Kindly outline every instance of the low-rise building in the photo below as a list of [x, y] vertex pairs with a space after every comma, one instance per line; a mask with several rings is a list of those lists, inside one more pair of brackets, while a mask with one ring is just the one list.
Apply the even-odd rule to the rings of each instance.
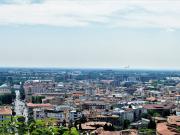
[[180, 116], [170, 116], [167, 118], [167, 122], [159, 123], [157, 123], [156, 134], [159, 135], [179, 135], [180, 133], [180, 129], [179, 131], [180, 127]]
[[73, 121], [77, 120], [78, 119], [82, 116], [82, 113], [81, 112], [76, 110], [71, 110], [73, 111], [70, 111], [69, 115], [69, 119]]
[[138, 131], [134, 129], [130, 129], [118, 131], [106, 131], [102, 129], [104, 128], [98, 128], [95, 132], [96, 135], [138, 135]]
[[11, 91], [7, 84], [4, 84], [0, 86], [0, 95], [9, 94], [11, 94]]
[[62, 110], [48, 109], [44, 110], [44, 111], [47, 118], [53, 118], [57, 120], [62, 121], [66, 119], [66, 113]]
[[31, 101], [31, 98], [33, 94], [37, 94], [50, 93], [54, 93], [55, 91], [56, 83], [54, 81], [50, 80], [29, 80], [27, 81], [26, 81], [24, 85], [25, 95], [27, 101]]
[[88, 110], [95, 109], [107, 109], [108, 106], [105, 102], [101, 101], [86, 101], [82, 103], [82, 107], [81, 107], [83, 110], [88, 109]]
[[6, 120], [11, 119], [12, 113], [12, 109], [8, 106], [1, 106], [0, 109], [0, 121], [2, 121]]
[[45, 117], [44, 110], [45, 109], [52, 109], [53, 107], [53, 105], [49, 104], [39, 104], [27, 103], [28, 114], [28, 118], [31, 119], [40, 119]]
[[160, 104], [147, 104], [143, 106], [145, 109], [149, 110], [153, 110], [157, 112], [162, 116], [168, 116], [173, 112], [171, 111], [177, 107], [172, 103], [162, 103]]

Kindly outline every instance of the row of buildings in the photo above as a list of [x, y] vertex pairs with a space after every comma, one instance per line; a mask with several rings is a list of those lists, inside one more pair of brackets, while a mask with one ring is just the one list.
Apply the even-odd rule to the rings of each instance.
[[[41, 119], [52, 118], [57, 120], [58, 124], [62, 125], [64, 121], [68, 124], [73, 123], [85, 117], [86, 122], [82, 123], [81, 127], [84, 132], [97, 134], [101, 135], [102, 134], [106, 135], [111, 134], [140, 134], [139, 128], [148, 128], [148, 126], [151, 121], [155, 121], [157, 125], [155, 130], [157, 135], [167, 135], [164, 133], [168, 133], [171, 135], [179, 134], [178, 126], [178, 120], [180, 116], [180, 81], [176, 80], [173, 84], [173, 86], [170, 85], [172, 78], [165, 78], [161, 80], [154, 80], [142, 81], [139, 79], [132, 77], [127, 77], [127, 79], [123, 80], [117, 85], [117, 80], [111, 74], [108, 79], [72, 79], [60, 82], [51, 79], [31, 80], [26, 80], [23, 86], [25, 94], [25, 98], [24, 102], [28, 113], [28, 119]], [[2, 85], [2, 89], [0, 86], [0, 92], [11, 92], [8, 86]], [[108, 131], [104, 130], [106, 125], [113, 126], [117, 131]], [[7, 116], [11, 116], [13, 106], [10, 107], [2, 106], [6, 111], [8, 107], [10, 112]], [[6, 118], [6, 112], [0, 111], [2, 118]], [[143, 116], [150, 113], [152, 113], [151, 118]], [[126, 127], [124, 123], [128, 121], [128, 127]], [[19, 89], [16, 85], [15, 89]], [[167, 130], [167, 132], [162, 132]]]

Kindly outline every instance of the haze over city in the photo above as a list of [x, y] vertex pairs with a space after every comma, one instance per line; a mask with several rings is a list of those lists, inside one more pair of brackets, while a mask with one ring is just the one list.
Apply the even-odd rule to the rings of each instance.
[[179, 38], [180, 32], [180, 0], [0, 0], [0, 135], [180, 135], [180, 52]]
[[160, 0], [155, 1], [141, 0], [84, 0], [28, 0], [0, 0], [0, 65], [3, 67], [51, 67], [106, 68], [122, 68], [130, 65], [130, 68], [168, 69], [180, 69], [180, 64], [178, 61], [180, 58], [179, 49], [180, 51], [179, 41], [180, 29], [180, 1]]

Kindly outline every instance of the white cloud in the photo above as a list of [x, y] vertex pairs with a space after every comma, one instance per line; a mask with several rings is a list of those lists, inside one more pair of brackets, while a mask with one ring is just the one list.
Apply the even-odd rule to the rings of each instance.
[[103, 24], [104, 25], [116, 27], [122, 27], [145, 28], [153, 28], [180, 29], [180, 1], [160, 0], [155, 1], [141, 0], [45, 0], [40, 3], [35, 3], [35, 0], [11, 0], [11, 4], [0, 4], [0, 24], [3, 25], [13, 24], [18, 25], [43, 25], [72, 27], [77, 26], [86, 26], [93, 25], [95, 22], [99, 25]]

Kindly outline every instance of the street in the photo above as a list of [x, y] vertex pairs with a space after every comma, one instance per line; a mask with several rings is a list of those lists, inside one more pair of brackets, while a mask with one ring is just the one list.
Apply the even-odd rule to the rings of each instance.
[[27, 109], [24, 102], [20, 100], [20, 94], [19, 90], [17, 90], [15, 91], [16, 95], [16, 98], [14, 102], [14, 110], [16, 114], [16, 116], [24, 116], [26, 120], [27, 123], [28, 118], [28, 114]]

